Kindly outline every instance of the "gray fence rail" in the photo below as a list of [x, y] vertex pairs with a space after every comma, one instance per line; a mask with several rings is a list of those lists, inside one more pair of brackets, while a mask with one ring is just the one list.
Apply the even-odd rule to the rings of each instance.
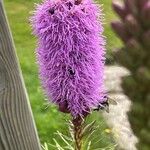
[[15, 49], [11, 34], [6, 16], [3, 5], [3, 1], [1, 0], [0, 1], [0, 150], [40, 150], [40, 144], [35, 125], [29, 101], [22, 76], [22, 75], [15, 51]]

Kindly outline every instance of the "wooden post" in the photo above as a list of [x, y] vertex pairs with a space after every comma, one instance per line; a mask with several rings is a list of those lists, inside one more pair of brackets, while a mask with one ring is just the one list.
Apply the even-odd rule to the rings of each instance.
[[19, 67], [14, 45], [9, 27], [4, 9], [2, 0], [0, 0], [0, 150], [40, 150], [40, 144], [32, 114], [31, 109], [28, 98], [21, 72], [20, 67]]

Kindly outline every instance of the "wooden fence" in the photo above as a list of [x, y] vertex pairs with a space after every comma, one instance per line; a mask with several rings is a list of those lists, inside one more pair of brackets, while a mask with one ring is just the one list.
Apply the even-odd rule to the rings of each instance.
[[3, 1], [1, 0], [0, 1], [0, 150], [40, 150], [40, 144], [35, 125], [32, 113], [24, 83], [20, 67], [18, 63], [17, 56], [16, 54], [14, 45], [6, 16], [3, 5]]

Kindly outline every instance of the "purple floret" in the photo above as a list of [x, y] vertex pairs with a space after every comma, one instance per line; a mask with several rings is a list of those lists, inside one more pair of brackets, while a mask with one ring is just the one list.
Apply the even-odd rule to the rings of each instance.
[[36, 10], [31, 20], [34, 32], [38, 39], [37, 58], [39, 65], [40, 79], [41, 77], [42, 84], [50, 101], [58, 105], [60, 111], [67, 113], [71, 113], [72, 117], [77, 117], [79, 115], [83, 115], [90, 111], [101, 103], [103, 103], [105, 99], [104, 81], [105, 45], [105, 39], [102, 34], [103, 32], [102, 20], [102, 16], [101, 12], [98, 7], [93, 1], [89, 0], [83, 0], [81, 4], [77, 5], [74, 0], [46, 0], [41, 4], [36, 6]]

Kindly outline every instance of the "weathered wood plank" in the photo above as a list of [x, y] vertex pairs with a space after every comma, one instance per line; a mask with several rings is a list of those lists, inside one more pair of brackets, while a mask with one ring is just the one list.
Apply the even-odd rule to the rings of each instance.
[[10, 31], [5, 13], [2, 0], [0, 0], [0, 150], [40, 150], [40, 145], [32, 114], [27, 94], [22, 77], [22, 73], [21, 73], [16, 54], [14, 45]]

